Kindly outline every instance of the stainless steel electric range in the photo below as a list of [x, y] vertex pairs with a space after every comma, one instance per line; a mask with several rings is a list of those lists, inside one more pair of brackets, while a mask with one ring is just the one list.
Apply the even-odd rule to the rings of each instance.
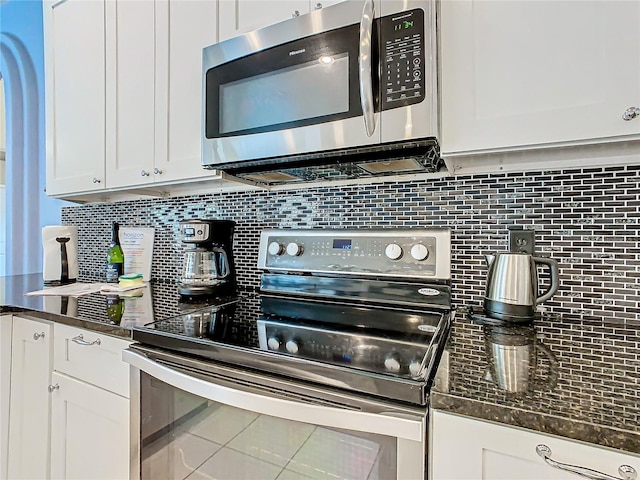
[[[261, 234], [258, 265], [262, 272], [259, 292], [225, 299], [201, 309], [132, 329], [135, 344], [123, 354], [132, 367], [132, 417], [137, 433], [133, 443], [139, 446], [132, 469], [132, 477], [151, 478], [171, 467], [178, 444], [176, 431], [209, 441], [211, 453], [194, 471], [191, 461], [185, 471], [221, 475], [223, 460], [241, 455], [260, 463], [264, 478], [285, 478], [289, 475], [316, 478], [318, 470], [340, 478], [424, 478], [428, 392], [451, 322], [450, 283], [450, 231], [446, 229], [345, 230], [269, 230]], [[300, 434], [300, 439], [280, 447], [283, 452], [273, 452], [273, 440], [261, 440], [259, 423], [278, 421]], [[332, 455], [344, 455], [345, 444], [359, 450], [356, 461], [351, 453], [342, 463], [306, 452], [314, 442], [332, 450]], [[242, 460], [230, 477], [254, 478], [256, 472], [243, 470], [253, 463]], [[235, 436], [220, 439], [215, 433], [232, 418]], [[212, 429], [203, 437], [195, 431], [205, 431], [209, 421]], [[333, 469], [346, 468], [351, 474]]]

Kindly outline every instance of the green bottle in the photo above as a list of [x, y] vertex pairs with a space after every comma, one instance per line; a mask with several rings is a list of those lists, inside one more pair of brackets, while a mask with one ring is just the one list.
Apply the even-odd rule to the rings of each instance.
[[107, 253], [106, 281], [116, 283], [119, 281], [119, 277], [124, 274], [124, 256], [119, 239], [119, 224], [113, 221], [112, 232], [112, 240]]
[[106, 295], [106, 313], [110, 324], [120, 325], [120, 324], [124, 311], [125, 304], [124, 299], [117, 295]]

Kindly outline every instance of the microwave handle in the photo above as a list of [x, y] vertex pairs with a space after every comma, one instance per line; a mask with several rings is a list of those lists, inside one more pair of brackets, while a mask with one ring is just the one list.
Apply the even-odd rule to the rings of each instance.
[[360, 97], [366, 133], [370, 138], [375, 130], [375, 122], [373, 92], [372, 61], [372, 36], [374, 16], [374, 5], [373, 0], [365, 0], [360, 25], [359, 59]]

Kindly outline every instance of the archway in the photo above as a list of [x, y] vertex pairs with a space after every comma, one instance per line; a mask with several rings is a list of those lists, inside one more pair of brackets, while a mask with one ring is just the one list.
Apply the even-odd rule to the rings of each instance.
[[38, 78], [31, 58], [23, 43], [13, 35], [0, 32], [0, 71], [5, 83], [6, 127], [6, 244], [7, 248], [6, 275], [39, 272], [41, 268], [39, 218], [40, 183], [41, 125], [39, 114]]

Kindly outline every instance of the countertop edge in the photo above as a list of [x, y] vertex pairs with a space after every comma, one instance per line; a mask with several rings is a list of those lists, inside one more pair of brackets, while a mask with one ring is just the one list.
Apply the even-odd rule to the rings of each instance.
[[448, 413], [456, 414], [474, 419], [495, 422], [506, 426], [523, 428], [543, 434], [548, 434], [571, 440], [579, 441], [594, 445], [613, 449], [634, 455], [640, 455], [640, 432], [626, 431], [614, 428], [588, 423], [583, 421], [503, 406], [465, 398], [436, 391], [432, 391], [430, 395], [430, 405], [432, 409]]
[[91, 322], [93, 321], [57, 314], [49, 313], [38, 310], [8, 305], [2, 305], [0, 308], [0, 314], [24, 314], [30, 317], [85, 329], [116, 337], [131, 340], [132, 334], [130, 329], [104, 323], [105, 322]]

